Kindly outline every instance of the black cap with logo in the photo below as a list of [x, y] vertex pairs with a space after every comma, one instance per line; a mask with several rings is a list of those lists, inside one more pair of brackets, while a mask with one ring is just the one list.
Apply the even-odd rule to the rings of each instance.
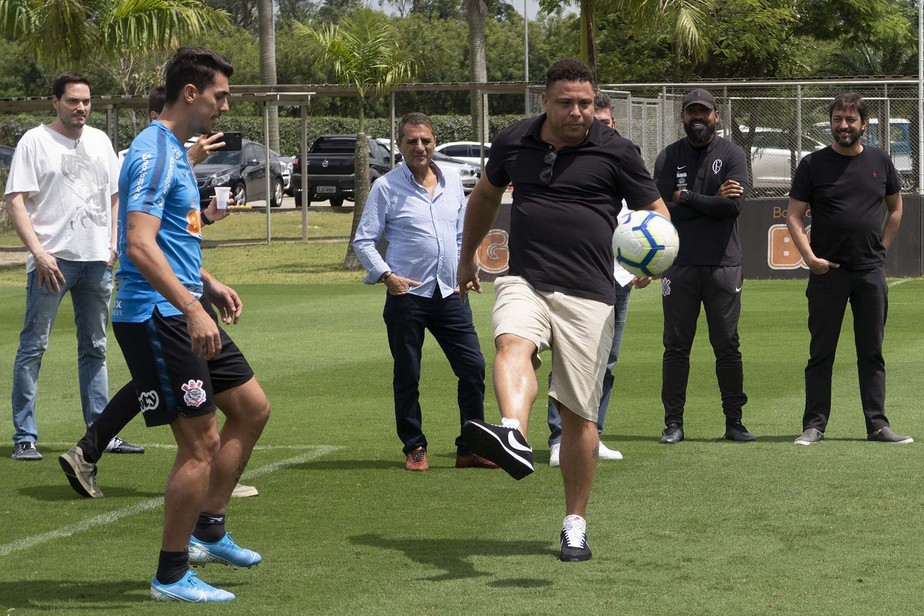
[[709, 91], [702, 89], [694, 89], [683, 98], [682, 109], [686, 110], [689, 106], [697, 104], [702, 105], [710, 109], [716, 109], [716, 102], [714, 96]]

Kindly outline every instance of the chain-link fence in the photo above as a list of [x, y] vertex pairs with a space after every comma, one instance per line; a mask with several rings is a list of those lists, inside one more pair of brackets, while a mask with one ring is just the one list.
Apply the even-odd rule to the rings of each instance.
[[691, 84], [626, 86], [622, 85], [605, 85], [600, 88], [611, 94], [617, 126], [621, 133], [639, 146], [649, 170], [653, 171], [656, 156], [666, 145], [684, 136], [680, 118], [681, 99], [693, 88], [706, 88], [717, 98], [721, 114], [719, 129], [722, 135], [733, 140], [748, 154], [752, 196], [776, 197], [788, 195], [794, 169], [803, 156], [832, 143], [827, 106], [838, 93], [855, 90], [865, 98], [869, 114], [869, 124], [863, 136], [863, 142], [887, 151], [894, 161], [905, 191], [918, 192], [919, 149], [918, 145], [917, 84], [909, 81], [852, 81], [837, 83], [794, 83], [755, 85], [741, 84]]

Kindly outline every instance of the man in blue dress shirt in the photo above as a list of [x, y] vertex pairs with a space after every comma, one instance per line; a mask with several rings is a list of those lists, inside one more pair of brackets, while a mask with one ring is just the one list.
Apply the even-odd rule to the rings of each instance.
[[[422, 428], [419, 386], [422, 347], [427, 328], [442, 348], [458, 380], [458, 402], [461, 425], [472, 419], [483, 420], [485, 362], [473, 323], [470, 306], [461, 302], [455, 283], [466, 201], [461, 181], [455, 171], [439, 169], [432, 161], [436, 140], [432, 123], [423, 113], [410, 113], [401, 118], [398, 143], [404, 162], [375, 182], [371, 190], [353, 244], [360, 261], [368, 272], [363, 282], [369, 284], [382, 283], [388, 288], [383, 315], [394, 364], [393, 384], [397, 433], [402, 442], [408, 471], [425, 471], [430, 469], [426, 453], [428, 444]], [[473, 454], [459, 435], [456, 439], [456, 468], [497, 468], [494, 464]], [[380, 238], [388, 241], [388, 247], [384, 259], [376, 249]]]

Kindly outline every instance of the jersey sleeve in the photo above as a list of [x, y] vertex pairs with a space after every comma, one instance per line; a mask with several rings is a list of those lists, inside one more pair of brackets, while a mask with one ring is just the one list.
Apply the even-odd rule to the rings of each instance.
[[128, 199], [121, 206], [128, 212], [143, 212], [162, 219], [167, 195], [176, 177], [176, 159], [167, 152], [158, 152], [159, 142], [135, 144], [123, 163], [123, 171], [128, 182]]

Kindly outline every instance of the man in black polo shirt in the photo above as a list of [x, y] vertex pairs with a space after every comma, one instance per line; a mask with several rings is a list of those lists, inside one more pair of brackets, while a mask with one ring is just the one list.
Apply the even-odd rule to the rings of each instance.
[[[902, 202], [899, 177], [892, 161], [885, 152], [862, 144], [860, 139], [868, 123], [866, 104], [857, 93], [837, 95], [828, 108], [833, 144], [807, 156], [800, 162], [793, 180], [787, 214], [787, 224], [794, 243], [811, 272], [807, 287], [810, 341], [810, 357], [805, 370], [805, 404], [802, 435], [794, 441], [799, 445], [809, 445], [822, 440], [831, 409], [831, 386], [833, 365], [844, 312], [849, 300], [852, 309], [861, 401], [869, 441], [893, 443], [912, 443], [912, 437], [895, 434], [884, 412], [886, 376], [882, 348], [888, 303], [888, 291], [885, 272], [885, 255], [897, 235], [902, 215]], [[810, 207], [812, 220], [810, 241], [806, 232], [803, 219]]]
[[504, 425], [497, 426], [474, 420], [464, 424], [463, 437], [475, 453], [493, 461], [518, 480], [533, 471], [532, 450], [526, 440], [528, 418], [538, 390], [535, 372], [541, 351], [552, 348], [554, 355], [549, 396], [557, 404], [562, 422], [560, 464], [565, 490], [566, 515], [561, 534], [561, 561], [584, 561], [592, 556], [586, 540], [586, 513], [598, 452], [597, 420], [602, 381], [614, 333], [614, 291], [612, 239], [621, 200], [625, 198], [630, 208], [655, 210], [669, 217], [635, 145], [594, 119], [593, 74], [585, 64], [568, 58], [550, 66], [542, 96], [545, 114], [510, 125], [495, 138], [486, 172], [470, 196], [464, 226], [458, 280], [463, 299], [468, 289], [480, 290], [475, 252], [495, 218], [507, 184], [514, 186], [509, 245], [509, 273], [495, 282], [494, 329], [496, 352], [493, 383]]
[[743, 388], [743, 371], [737, 328], [741, 309], [742, 260], [737, 221], [748, 184], [746, 159], [741, 147], [714, 134], [720, 115], [714, 96], [706, 90], [696, 89], [683, 98], [681, 120], [687, 137], [671, 144], [661, 151], [656, 159], [655, 180], [662, 197], [667, 203], [680, 238], [680, 249], [674, 264], [662, 279], [662, 303], [664, 315], [664, 351], [662, 367], [662, 400], [665, 411], [665, 429], [659, 442], [673, 444], [684, 440], [683, 417], [690, 364], [689, 359], [701, 306], [705, 308], [711, 344], [716, 358], [716, 372], [726, 423], [725, 439], [742, 442], [755, 441], [755, 437], [741, 424], [742, 408], [747, 401]]

